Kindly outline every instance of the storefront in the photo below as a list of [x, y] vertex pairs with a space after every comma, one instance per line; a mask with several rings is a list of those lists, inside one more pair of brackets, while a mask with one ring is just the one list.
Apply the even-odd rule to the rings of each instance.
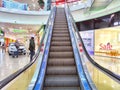
[[94, 55], [94, 30], [90, 30], [88, 31], [81, 31], [80, 33], [83, 41], [86, 49], [87, 51], [90, 55]]
[[117, 27], [109, 28], [100, 29], [95, 31], [95, 55], [99, 55], [110, 56], [120, 56], [120, 26]]
[[37, 32], [37, 45], [39, 46], [42, 39], [43, 33], [44, 33], [45, 25], [42, 25], [38, 31]]

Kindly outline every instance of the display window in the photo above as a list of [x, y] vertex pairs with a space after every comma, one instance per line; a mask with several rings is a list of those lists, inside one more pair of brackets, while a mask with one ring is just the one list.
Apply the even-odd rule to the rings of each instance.
[[120, 56], [120, 26], [116, 27], [110, 28], [107, 28], [95, 30], [95, 55], [99, 55], [112, 56]]

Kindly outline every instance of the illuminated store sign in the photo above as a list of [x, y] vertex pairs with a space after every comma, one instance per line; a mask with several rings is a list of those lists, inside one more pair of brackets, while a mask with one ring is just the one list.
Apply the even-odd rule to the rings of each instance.
[[110, 56], [120, 56], [120, 27], [118, 26], [119, 27], [104, 28], [96, 30], [95, 31], [95, 55], [99, 55]]
[[112, 50], [112, 46], [109, 42], [106, 44], [100, 43], [99, 47], [100, 45], [100, 48], [98, 49], [103, 50]]
[[55, 3], [56, 1], [56, 5], [60, 4], [69, 3], [80, 1], [81, 0], [56, 0]]

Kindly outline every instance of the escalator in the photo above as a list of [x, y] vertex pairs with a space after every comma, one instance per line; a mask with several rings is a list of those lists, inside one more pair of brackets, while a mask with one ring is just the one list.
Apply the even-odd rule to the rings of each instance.
[[[46, 25], [46, 28], [43, 35], [38, 51], [35, 56], [35, 57], [32, 62], [31, 62], [23, 68], [22, 68], [18, 71], [14, 73], [2, 81], [0, 83], [0, 90], [119, 90], [120, 88], [120, 77], [102, 67], [93, 60], [90, 57], [87, 53], [84, 44], [83, 47], [84, 52], [82, 52], [81, 51], [80, 58], [76, 51], [79, 50], [76, 45], [76, 40], [75, 40], [73, 35], [75, 35], [73, 30], [76, 30], [76, 32], [79, 33], [77, 29], [73, 20], [72, 21], [71, 11], [67, 11], [66, 7], [64, 13], [64, 9], [60, 8], [57, 8], [57, 13], [55, 7], [51, 12], [48, 21]], [[39, 54], [40, 48], [41, 48], [43, 43], [45, 44], [45, 50], [40, 53]], [[78, 34], [80, 42], [82, 39]], [[66, 13], [66, 17], [65, 15], [65, 11]], [[55, 14], [56, 12], [56, 16], [55, 18]], [[53, 33], [50, 32], [54, 31], [53, 32]], [[74, 55], [73, 53], [74, 50]]]
[[56, 13], [54, 25], [53, 30], [51, 42], [49, 55], [48, 60], [47, 66], [46, 73], [44, 81], [43, 90], [80, 90], [80, 84], [79, 79], [75, 62], [74, 57], [73, 49], [72, 48], [71, 39], [70, 39], [68, 27], [64, 8], [57, 8]]

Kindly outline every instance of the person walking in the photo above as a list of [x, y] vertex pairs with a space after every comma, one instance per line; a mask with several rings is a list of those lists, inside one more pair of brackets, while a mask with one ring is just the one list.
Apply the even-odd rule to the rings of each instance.
[[31, 37], [29, 45], [30, 55], [30, 62], [31, 62], [33, 57], [35, 53], [35, 46], [34, 37]]

